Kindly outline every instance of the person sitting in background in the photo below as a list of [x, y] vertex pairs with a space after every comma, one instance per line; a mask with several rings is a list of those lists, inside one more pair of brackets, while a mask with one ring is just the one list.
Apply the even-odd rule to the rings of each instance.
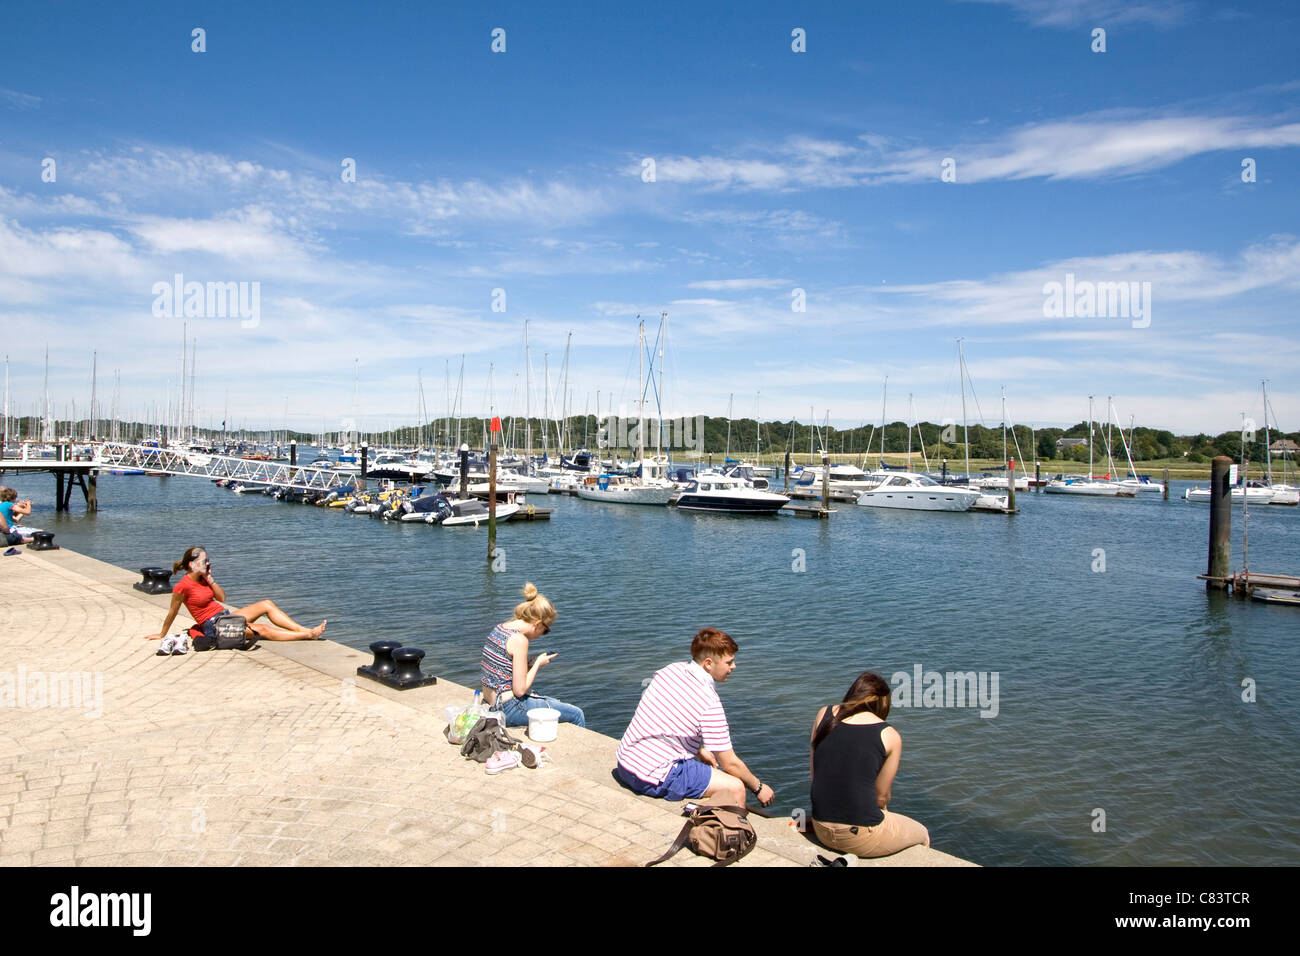
[[172, 601], [160, 634], [148, 635], [146, 639], [159, 639], [167, 636], [183, 602], [196, 623], [189, 631], [191, 637], [214, 637], [215, 620], [230, 614], [244, 618], [247, 625], [246, 636], [250, 639], [263, 639], [275, 641], [310, 640], [320, 638], [328, 622], [323, 621], [316, 628], [306, 628], [294, 621], [268, 599], [230, 612], [222, 604], [226, 597], [225, 592], [212, 576], [209, 559], [203, 548], [195, 546], [186, 550], [181, 560], [175, 563], [173, 573], [184, 571], [186, 575], [174, 586]]
[[32, 505], [29, 499], [18, 501], [16, 489], [5, 487], [0, 489], [0, 532], [4, 537], [5, 543], [9, 545], [28, 544], [32, 543], [32, 535], [42, 529], [22, 527], [18, 519], [31, 515]]
[[542, 653], [529, 665], [528, 658], [529, 643], [548, 633], [558, 614], [550, 601], [529, 581], [522, 591], [525, 600], [514, 608], [513, 618], [496, 626], [489, 634], [481, 655], [481, 679], [485, 703], [505, 714], [508, 727], [519, 727], [528, 725], [528, 710], [550, 708], [560, 713], [559, 721], [585, 727], [585, 715], [581, 708], [556, 699], [532, 693], [532, 689], [539, 671], [558, 655], [554, 653]]
[[887, 856], [913, 845], [929, 846], [928, 829], [912, 818], [886, 810], [901, 757], [901, 736], [886, 720], [890, 712], [891, 689], [881, 676], [866, 671], [855, 680], [839, 705], [822, 708], [817, 714], [810, 742], [811, 800], [813, 829], [818, 840], [829, 849], [865, 858]]
[[625, 787], [641, 795], [674, 800], [704, 798], [715, 804], [744, 806], [749, 791], [766, 807], [775, 799], [772, 788], [762, 783], [734, 752], [726, 718], [715, 684], [725, 682], [734, 670], [738, 645], [729, 635], [717, 629], [705, 627], [692, 640], [690, 661], [673, 663], [657, 672], [646, 688], [618, 748], [615, 775]]

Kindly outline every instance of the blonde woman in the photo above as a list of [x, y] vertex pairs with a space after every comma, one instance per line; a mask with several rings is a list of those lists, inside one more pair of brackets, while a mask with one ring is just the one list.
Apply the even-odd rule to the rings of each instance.
[[529, 710], [548, 707], [560, 712], [560, 721], [585, 727], [585, 715], [579, 707], [552, 698], [533, 693], [533, 686], [539, 671], [558, 655], [550, 652], [540, 653], [530, 665], [528, 658], [530, 643], [549, 633], [557, 613], [550, 601], [529, 581], [523, 589], [524, 601], [515, 607], [512, 619], [496, 626], [489, 635], [483, 649], [481, 660], [481, 676], [486, 704], [505, 712], [508, 727], [527, 726]]
[[927, 828], [910, 817], [888, 811], [893, 782], [899, 766], [902, 746], [900, 734], [885, 721], [890, 711], [891, 689], [882, 677], [869, 671], [859, 675], [839, 705], [820, 709], [811, 738], [812, 822], [818, 841], [832, 850], [865, 858], [887, 856], [913, 845], [930, 846]]

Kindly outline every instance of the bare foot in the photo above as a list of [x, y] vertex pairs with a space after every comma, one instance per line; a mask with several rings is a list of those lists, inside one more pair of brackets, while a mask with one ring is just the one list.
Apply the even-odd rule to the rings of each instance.
[[328, 622], [324, 619], [317, 627], [310, 629], [309, 633], [310, 633], [313, 639], [319, 639], [325, 630]]

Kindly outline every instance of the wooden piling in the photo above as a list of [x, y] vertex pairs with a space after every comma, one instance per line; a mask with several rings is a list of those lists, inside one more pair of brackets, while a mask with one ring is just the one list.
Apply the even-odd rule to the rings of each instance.
[[829, 454], [824, 450], [821, 457], [822, 465], [822, 488], [821, 505], [823, 512], [829, 513], [830, 494], [829, 485]]
[[1015, 513], [1016, 507], [1016, 502], [1015, 497], [1016, 493], [1015, 484], [1015, 478], [1016, 464], [1014, 458], [1008, 461], [1007, 475], [1008, 473], [1008, 510]]
[[1034, 467], [1034, 487], [1035, 493], [1041, 493], [1042, 491], [1041, 475], [1040, 470], [1040, 463], [1036, 460]]
[[1231, 458], [1222, 455], [1214, 457], [1212, 464], [1207, 580], [1206, 589], [1223, 590], [1227, 589], [1230, 570], [1231, 492], [1229, 473], [1232, 463]]
[[789, 482], [791, 466], [791, 453], [787, 450], [785, 454], [783, 470], [784, 482], [784, 491], [789, 492]]
[[92, 470], [89, 474], [88, 480], [89, 484], [86, 494], [87, 512], [97, 512], [98, 508], [97, 501], [97, 471]]
[[1162, 480], [1163, 484], [1162, 499], [1166, 501], [1169, 500], [1169, 491], [1170, 475], [1169, 470], [1167, 467], [1163, 469]]
[[496, 479], [497, 445], [494, 441], [489, 444], [488, 455], [489, 490], [488, 501], [488, 540], [487, 559], [490, 567], [495, 556], [496, 542], [496, 523], [497, 501], [496, 491], [497, 483]]
[[463, 501], [468, 498], [468, 480], [469, 458], [469, 448], [467, 444], [462, 444], [459, 449], [460, 461], [460, 497]]
[[297, 444], [296, 440], [290, 440], [290, 463], [291, 467], [297, 467]]

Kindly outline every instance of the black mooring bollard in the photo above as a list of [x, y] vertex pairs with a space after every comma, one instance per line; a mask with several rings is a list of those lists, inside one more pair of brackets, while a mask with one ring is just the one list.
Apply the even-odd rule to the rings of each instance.
[[[421, 648], [403, 647], [394, 641], [380, 641], [369, 645], [376, 655], [374, 664], [357, 668], [357, 673], [396, 689], [402, 690], [437, 684], [436, 676], [424, 675], [419, 668], [425, 653]], [[376, 672], [381, 665], [386, 663], [388, 669], [383, 672]]]
[[150, 594], [162, 594], [171, 592], [170, 578], [173, 574], [169, 569], [158, 567], [146, 567], [139, 569], [143, 580], [132, 585], [134, 589]]
[[357, 668], [357, 673], [363, 675], [377, 678], [391, 675], [394, 671], [396, 666], [391, 653], [401, 647], [400, 642], [389, 640], [383, 640], [371, 643], [369, 647], [374, 656], [372, 663]]
[[32, 534], [33, 542], [28, 546], [28, 550], [37, 551], [59, 550], [59, 546], [53, 544], [53, 540], [55, 536], [53, 532], [41, 531], [37, 531]]

